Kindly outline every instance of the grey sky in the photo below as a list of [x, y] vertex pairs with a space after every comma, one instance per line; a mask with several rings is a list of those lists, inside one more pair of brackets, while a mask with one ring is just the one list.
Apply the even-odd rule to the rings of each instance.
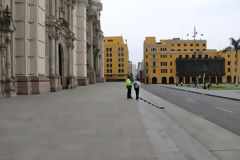
[[187, 39], [187, 33], [192, 35], [194, 26], [195, 24], [198, 32], [205, 35], [201, 38], [208, 40], [208, 49], [222, 49], [230, 44], [229, 37], [240, 38], [240, 0], [102, 0], [103, 8], [101, 20], [102, 22], [102, 29], [105, 36], [117, 36], [122, 35], [124, 39], [127, 39], [130, 56], [130, 60], [136, 63], [142, 61], [143, 49], [143, 41], [146, 36], [156, 36], [157, 40], [164, 39], [168, 39], [176, 37]]

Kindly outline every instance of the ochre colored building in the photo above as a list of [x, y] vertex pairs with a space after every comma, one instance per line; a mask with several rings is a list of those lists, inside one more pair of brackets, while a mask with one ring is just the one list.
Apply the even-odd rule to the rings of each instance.
[[175, 38], [167, 40], [160, 40], [160, 42], [156, 42], [156, 37], [146, 37], [144, 43], [144, 71], [143, 71], [145, 83], [158, 83], [162, 84], [187, 83], [202, 83], [206, 82], [215, 83], [233, 83], [236, 74], [235, 70], [236, 64], [235, 51], [229, 51], [225, 53], [218, 51], [214, 49], [207, 49], [207, 40], [182, 40], [179, 38]]
[[128, 66], [129, 58], [128, 51], [128, 47], [126, 43], [124, 43], [123, 37], [119, 36], [115, 36], [117, 37], [105, 37], [104, 40], [104, 77], [106, 81], [115, 81], [122, 80], [122, 81], [126, 79], [129, 73], [128, 72]]

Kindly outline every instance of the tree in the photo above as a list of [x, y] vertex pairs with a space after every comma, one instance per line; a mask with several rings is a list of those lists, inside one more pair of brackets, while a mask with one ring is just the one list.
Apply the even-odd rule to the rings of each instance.
[[238, 86], [238, 78], [239, 80], [238, 75], [239, 71], [238, 56], [238, 51], [240, 51], [240, 38], [237, 40], [233, 39], [235, 38], [230, 38], [231, 44], [232, 45], [228, 47], [223, 50], [223, 52], [231, 51], [235, 51], [236, 65], [236, 71], [235, 82], [235, 86]]

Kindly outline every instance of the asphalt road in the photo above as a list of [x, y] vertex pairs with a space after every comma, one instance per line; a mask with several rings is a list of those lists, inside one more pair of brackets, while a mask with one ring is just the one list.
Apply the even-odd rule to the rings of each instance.
[[219, 98], [203, 95], [188, 92], [177, 90], [161, 87], [157, 85], [151, 84], [147, 84], [149, 85], [143, 85], [142, 87], [146, 90], [160, 97], [165, 99], [170, 102], [191, 112], [220, 126], [238, 135], [240, 135], [240, 102], [238, 101], [230, 100]]

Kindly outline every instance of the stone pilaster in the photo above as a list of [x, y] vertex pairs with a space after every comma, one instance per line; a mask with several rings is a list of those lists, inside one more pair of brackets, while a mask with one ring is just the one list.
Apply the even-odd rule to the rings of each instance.
[[77, 65], [77, 70], [78, 84], [81, 85], [86, 85], [88, 84], [87, 71], [87, 26], [86, 28], [87, 11], [88, 1], [86, 0], [78, 0], [77, 3], [77, 15], [76, 21], [78, 28], [77, 26], [76, 37], [76, 43]]

